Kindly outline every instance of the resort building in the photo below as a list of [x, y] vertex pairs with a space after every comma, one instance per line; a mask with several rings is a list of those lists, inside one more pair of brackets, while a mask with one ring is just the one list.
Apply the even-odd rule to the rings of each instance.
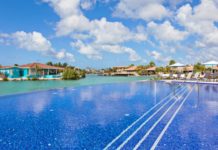
[[218, 72], [218, 66], [213, 66], [215, 67], [212, 67], [213, 72]]
[[189, 66], [185, 66], [183, 70], [184, 73], [194, 72], [194, 66], [190, 65]]
[[116, 66], [112, 68], [115, 70], [117, 71], [115, 72], [121, 72], [125, 70], [125, 69], [129, 67], [123, 66]]
[[194, 66], [192, 65], [185, 65], [178, 63], [171, 65], [170, 68], [171, 66], [170, 70], [173, 74], [173, 72], [176, 73], [174, 72], [179, 73], [185, 73], [194, 72]]
[[130, 66], [132, 67], [127, 67], [129, 68], [125, 69], [126, 72], [133, 73], [138, 71], [138, 67], [136, 66]]
[[136, 66], [132, 66], [130, 67], [126, 67], [118, 68], [120, 69], [116, 71], [118, 72], [116, 72], [111, 75], [118, 76], [139, 76], [137, 72], [138, 71], [138, 67]]
[[10, 79], [21, 79], [34, 78], [49, 79], [56, 79], [61, 78], [61, 74], [60, 73], [65, 69], [60, 67], [50, 66], [45, 64], [37, 63], [30, 63], [32, 64], [27, 64], [19, 66], [4, 66], [0, 67], [0, 74], [1, 74]]
[[150, 67], [146, 69], [147, 73], [147, 75], [152, 75], [156, 74], [156, 67], [154, 66], [155, 67]]

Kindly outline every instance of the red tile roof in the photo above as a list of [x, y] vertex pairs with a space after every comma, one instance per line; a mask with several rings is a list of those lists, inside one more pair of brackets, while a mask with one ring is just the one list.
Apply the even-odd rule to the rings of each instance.
[[212, 70], [218, 70], [218, 66], [211, 67], [214, 69]]
[[2, 69], [12, 68], [12, 66], [0, 66], [1, 70]]
[[44, 64], [38, 63], [30, 63], [32, 64], [27, 64], [19, 66], [21, 68], [34, 68], [38, 67], [42, 69], [58, 69], [62, 70], [65, 68], [60, 67], [52, 66]]
[[151, 67], [145, 70], [149, 71], [155, 71], [156, 69], [156, 67]]
[[137, 66], [132, 66], [126, 69], [124, 70], [127, 71], [133, 71], [137, 70]]

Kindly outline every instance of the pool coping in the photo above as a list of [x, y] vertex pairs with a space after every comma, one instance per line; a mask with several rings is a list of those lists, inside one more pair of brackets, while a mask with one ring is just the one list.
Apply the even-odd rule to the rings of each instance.
[[187, 83], [191, 84], [189, 83], [194, 84], [205, 84], [218, 85], [218, 82], [210, 82], [195, 80], [160, 80], [160, 81], [168, 83]]

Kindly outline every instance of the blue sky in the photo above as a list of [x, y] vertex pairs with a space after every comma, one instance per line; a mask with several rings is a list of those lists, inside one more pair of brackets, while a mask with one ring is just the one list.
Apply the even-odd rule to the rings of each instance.
[[144, 65], [150, 61], [154, 61], [159, 65], [165, 65], [170, 59], [174, 59], [181, 63], [187, 64], [189, 63], [202, 62], [210, 60], [218, 60], [218, 0], [212, 0], [145, 0], [70, 0], [0, 0], [0, 64], [4, 65], [23, 64], [31, 62], [46, 62], [50, 61], [57, 62], [65, 62], [82, 68], [89, 67], [101, 68], [120, 65], [139, 64]]

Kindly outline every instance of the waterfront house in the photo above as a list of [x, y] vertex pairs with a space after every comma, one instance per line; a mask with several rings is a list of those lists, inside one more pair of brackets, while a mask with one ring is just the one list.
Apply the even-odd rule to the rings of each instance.
[[131, 66], [129, 67], [121, 66], [119, 67], [112, 67], [117, 70], [115, 71], [117, 72], [112, 73], [113, 76], [138, 76], [137, 70], [138, 72], [137, 66]]
[[115, 70], [117, 71], [115, 72], [122, 72], [123, 71], [128, 67], [124, 66], [116, 66], [112, 68]]
[[137, 72], [138, 71], [138, 67], [136, 66], [131, 66], [126, 69], [125, 70], [125, 71], [130, 73]]
[[21, 71], [19, 67], [17, 66], [1, 66], [0, 69], [0, 74], [5, 77], [12, 78], [19, 78], [20, 77], [20, 73]]
[[156, 67], [154, 66], [155, 67], [150, 67], [146, 69], [147, 73], [147, 75], [152, 75], [156, 74]]
[[194, 72], [194, 66], [192, 65], [188, 65], [184, 67], [183, 70], [184, 73]]
[[214, 72], [218, 72], [218, 66], [213, 66], [212, 69]]
[[39, 63], [30, 63], [32, 64], [28, 64], [17, 66], [4, 66], [0, 67], [0, 73], [4, 75], [6, 77], [10, 79], [22, 79], [33, 78], [50, 79], [56, 79], [61, 78], [61, 74], [60, 73], [65, 69], [60, 67], [50, 66], [45, 64]]

